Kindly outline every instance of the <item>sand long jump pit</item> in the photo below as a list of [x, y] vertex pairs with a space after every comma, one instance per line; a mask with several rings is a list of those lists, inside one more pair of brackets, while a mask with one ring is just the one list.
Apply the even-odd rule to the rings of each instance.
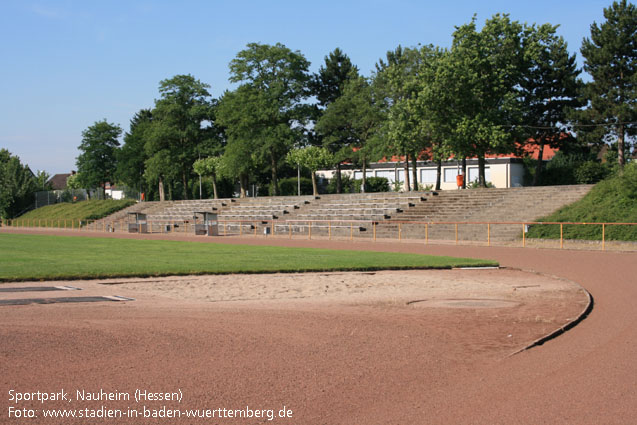
[[[423, 411], [431, 418], [442, 413], [436, 411], [468, 383], [542, 337], [568, 325], [582, 315], [589, 304], [588, 294], [578, 285], [567, 280], [517, 270], [489, 269], [481, 270], [439, 270], [195, 276], [56, 282], [49, 285], [80, 288], [63, 296], [118, 296], [135, 301], [39, 304], [0, 306], [3, 405], [12, 406], [6, 391], [69, 391], [69, 397], [77, 398], [77, 391], [134, 395], [138, 392], [181, 394], [181, 400], [127, 399], [23, 402], [16, 406], [36, 410], [40, 416], [47, 408], [104, 408], [127, 413], [99, 423], [237, 423], [326, 424], [423, 423]], [[174, 419], [158, 416], [143, 417], [146, 411], [160, 415], [163, 408], [180, 415], [197, 408], [217, 416]], [[254, 415], [256, 410], [273, 413], [273, 418], [221, 417], [224, 413], [219, 408]], [[20, 282], [3, 286], [46, 287], [48, 282]], [[37, 423], [82, 423], [62, 419], [46, 418]], [[42, 297], [37, 291], [25, 291], [19, 297]], [[0, 292], [0, 300], [16, 296], [9, 292]], [[4, 413], [0, 423], [8, 420]]]

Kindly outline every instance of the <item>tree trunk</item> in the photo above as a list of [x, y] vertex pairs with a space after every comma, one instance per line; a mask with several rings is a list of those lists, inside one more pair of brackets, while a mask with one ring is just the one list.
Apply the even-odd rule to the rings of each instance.
[[624, 151], [624, 145], [625, 129], [623, 124], [619, 126], [618, 137], [618, 164], [620, 168], [620, 170], [623, 170], [625, 164]]
[[163, 180], [160, 176], [158, 186], [159, 193], [159, 197], [161, 202], [165, 201], [165, 196]]
[[412, 175], [413, 185], [414, 191], [418, 191], [418, 182], [417, 173], [418, 175], [417, 168], [417, 154], [412, 154]]
[[217, 188], [216, 175], [214, 174], [212, 174], [213, 195], [214, 200], [215, 199], [218, 199], [218, 192]]
[[479, 186], [483, 188], [486, 188], [485, 170], [485, 159], [484, 154], [480, 154], [478, 157], [479, 173]]
[[311, 173], [313, 190], [313, 194], [314, 196], [318, 196], [318, 191], [316, 175], [315, 171], [312, 171]]
[[533, 186], [537, 186], [539, 184], [540, 180], [540, 176], [542, 171], [543, 165], [543, 152], [545, 144], [544, 145], [543, 138], [540, 141], [539, 149], [538, 154], [538, 158], [536, 166], [535, 175], [534, 175], [532, 184]]
[[467, 187], [467, 166], [466, 157], [463, 157], [462, 162], [462, 172], [463, 178], [462, 189], [466, 189]]
[[442, 161], [440, 158], [437, 163], [437, 173], [435, 189], [437, 191], [441, 190], [442, 169]]
[[361, 193], [365, 193], [366, 191], [366, 171], [367, 167], [366, 160], [367, 159], [363, 158], [362, 165], [362, 178], [361, 189]]
[[410, 183], [409, 168], [409, 158], [408, 154], [405, 154], [404, 165], [404, 190], [406, 191], [410, 191], [411, 189]]
[[271, 153], [271, 159], [272, 181], [272, 195], [277, 197], [279, 193], [278, 188], [277, 167], [277, 161], [274, 155], [274, 154]]
[[185, 171], [182, 171], [182, 185], [183, 183], [182, 195], [184, 200], [188, 200], [188, 182], [187, 178], [186, 173]]
[[341, 164], [339, 163], [337, 164], [336, 173], [336, 193], [341, 195], [342, 191], [341, 167]]
[[246, 175], [242, 173], [239, 177], [240, 187], [240, 198], [246, 198], [247, 190], [247, 186], [248, 180]]

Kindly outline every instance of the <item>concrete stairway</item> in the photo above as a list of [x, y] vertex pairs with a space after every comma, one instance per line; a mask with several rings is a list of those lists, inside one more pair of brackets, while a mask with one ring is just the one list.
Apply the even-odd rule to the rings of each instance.
[[[426, 228], [429, 239], [455, 239], [455, 224], [435, 224], [442, 222], [529, 222], [534, 221], [580, 199], [588, 193], [592, 185], [565, 186], [524, 187], [505, 189], [477, 189], [458, 191], [441, 191], [428, 202], [419, 205], [405, 212], [401, 217], [389, 219], [387, 225], [379, 227], [378, 237], [389, 237], [398, 234], [397, 221], [417, 221], [433, 223]], [[458, 228], [458, 237], [462, 240], [475, 240], [486, 241], [488, 236], [487, 224], [474, 225], [461, 223]], [[521, 237], [522, 225], [511, 225], [501, 224], [491, 226], [491, 240], [513, 240]], [[426, 226], [413, 224], [401, 224], [402, 237], [424, 238]]]
[[[220, 223], [220, 234], [256, 233], [274, 232], [278, 234], [347, 237], [373, 237], [374, 232], [377, 238], [425, 239], [425, 231], [430, 240], [455, 240], [455, 225], [444, 222], [531, 222], [581, 198], [591, 189], [592, 185], [528, 187], [504, 189], [477, 189], [457, 191], [323, 195], [318, 197], [308, 196], [267, 197], [236, 199], [198, 200], [138, 203], [105, 219], [105, 223], [114, 223], [115, 230], [126, 230], [127, 212], [144, 212], [155, 227], [153, 231], [167, 231], [166, 225], [171, 225], [171, 231], [191, 231], [194, 212], [205, 211], [216, 212]], [[490, 227], [491, 240], [513, 240], [521, 237], [523, 227], [518, 224], [497, 224]], [[458, 240], [487, 241], [487, 224], [459, 224]]]

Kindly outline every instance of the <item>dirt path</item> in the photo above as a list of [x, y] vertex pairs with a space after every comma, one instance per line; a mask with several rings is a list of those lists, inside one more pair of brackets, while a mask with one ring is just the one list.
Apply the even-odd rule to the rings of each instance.
[[[435, 308], [414, 304], [406, 305], [406, 301], [421, 297], [429, 300], [476, 299], [475, 287], [443, 296], [435, 286], [423, 291], [407, 272], [401, 279], [407, 292], [396, 294], [396, 285], [375, 275], [344, 279], [354, 288], [367, 281], [373, 285], [364, 298], [340, 288], [325, 296], [325, 280], [309, 286], [304, 297], [262, 300], [278, 293], [291, 293], [301, 285], [296, 280], [276, 282], [259, 300], [229, 301], [223, 297], [245, 297], [236, 286], [219, 282], [177, 282], [184, 290], [176, 291], [166, 283], [150, 288], [141, 283], [107, 286], [87, 282], [86, 294], [109, 293], [138, 297], [135, 302], [0, 307], [1, 405], [9, 407], [8, 390], [102, 389], [127, 393], [143, 388], [156, 392], [183, 390], [183, 402], [145, 403], [154, 409], [163, 404], [174, 409], [223, 407], [279, 410], [284, 405], [294, 413], [292, 418], [178, 420], [165, 418], [146, 422], [121, 418], [111, 423], [278, 423], [301, 424], [552, 423], [601, 424], [630, 423], [637, 414], [636, 366], [637, 314], [632, 301], [637, 299], [635, 254], [501, 248], [485, 248], [372, 243], [331, 243], [326, 241], [246, 240], [232, 239], [228, 243], [262, 243], [342, 249], [366, 249], [491, 258], [507, 267], [542, 272], [542, 276], [512, 270], [475, 272], [492, 291], [482, 298], [519, 302], [516, 308]], [[545, 276], [554, 275], [580, 283], [595, 297], [595, 309], [581, 324], [548, 343], [512, 357], [507, 355], [557, 323], [571, 317], [578, 300], [576, 290], [568, 303], [558, 296], [565, 281]], [[539, 279], [543, 287], [558, 285], [541, 295], [527, 279]], [[140, 405], [114, 402], [83, 403], [80, 407]], [[71, 422], [67, 419], [42, 423], [110, 423], [106, 420]], [[527, 290], [524, 300], [511, 298], [514, 286], [520, 294]], [[202, 302], [201, 295], [219, 297], [221, 302]], [[8, 418], [4, 407], [0, 423], [20, 423]], [[463, 282], [465, 271], [454, 271], [456, 283]], [[433, 274], [422, 281], [440, 281]], [[510, 284], [496, 282], [497, 275]], [[261, 287], [255, 280], [246, 284]]]

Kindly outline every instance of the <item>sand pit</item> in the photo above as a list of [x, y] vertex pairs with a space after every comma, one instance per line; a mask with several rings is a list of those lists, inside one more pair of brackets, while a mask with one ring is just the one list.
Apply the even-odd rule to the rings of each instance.
[[[514, 270], [455, 270], [356, 272], [344, 272], [322, 273], [190, 276], [138, 279], [115, 279], [90, 282], [113, 287], [109, 291], [122, 291], [174, 299], [220, 303], [244, 301], [276, 302], [278, 308], [283, 304], [295, 305], [289, 301], [345, 305], [383, 304], [409, 307], [437, 306], [444, 307], [444, 303], [432, 301], [466, 300], [465, 307], [471, 307], [469, 300], [499, 300], [500, 303], [491, 302], [492, 308], [518, 307], [545, 303], [569, 305], [576, 298], [574, 313], [579, 312], [586, 300], [583, 289], [571, 282], [541, 275]], [[475, 308], [489, 308], [489, 303], [474, 303]], [[449, 308], [454, 308], [454, 303], [448, 302]], [[463, 303], [456, 302], [456, 307]]]
[[[63, 291], [65, 296], [123, 296], [135, 301], [0, 306], [0, 338], [3, 342], [0, 354], [10, 368], [3, 368], [3, 388], [55, 391], [61, 389], [133, 393], [138, 387], [159, 391], [182, 391], [184, 403], [146, 402], [144, 408], [157, 409], [165, 405], [172, 409], [201, 408], [288, 408], [294, 411], [294, 420], [276, 420], [266, 423], [297, 424], [316, 423], [335, 424], [390, 423], [377, 418], [401, 418], [394, 423], [422, 424], [418, 410], [422, 406], [432, 413], [448, 398], [445, 391], [459, 391], [485, 369], [504, 360], [537, 339], [573, 321], [586, 307], [589, 298], [583, 289], [571, 281], [515, 270], [424, 270], [359, 273], [264, 274], [117, 279], [91, 281], [10, 283], [12, 287], [74, 286], [81, 290]], [[141, 409], [141, 404], [121, 401], [102, 403], [47, 403], [46, 408], [96, 408], [103, 404], [112, 409]], [[0, 299], [42, 297], [41, 291], [0, 292]], [[131, 417], [118, 419], [116, 423], [152, 423]], [[187, 423], [211, 423], [205, 419], [189, 419]], [[61, 419], [49, 419], [41, 423], [68, 423]], [[35, 402], [24, 406], [42, 410]], [[226, 418], [218, 423], [239, 423]]]

